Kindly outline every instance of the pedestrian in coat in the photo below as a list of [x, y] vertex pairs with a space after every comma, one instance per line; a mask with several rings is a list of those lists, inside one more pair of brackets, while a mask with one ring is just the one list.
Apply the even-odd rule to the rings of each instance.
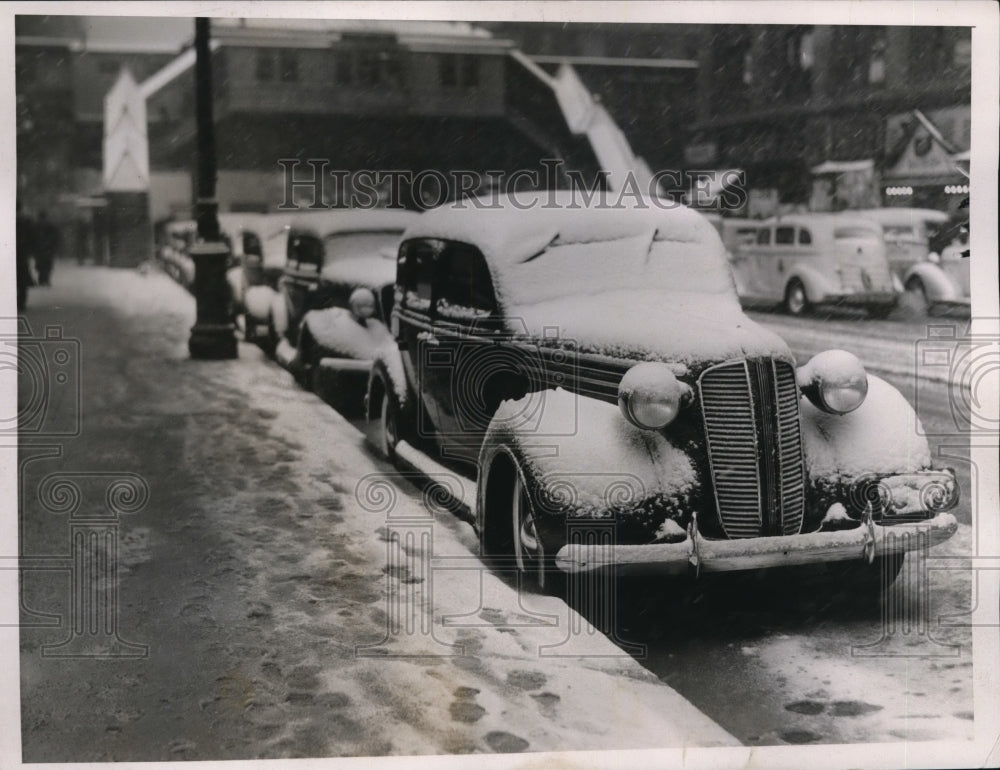
[[19, 312], [25, 309], [27, 300], [28, 288], [35, 284], [31, 272], [30, 261], [36, 254], [36, 234], [34, 221], [22, 211], [20, 204], [18, 202], [16, 218], [16, 271], [17, 293], [17, 308]]
[[39, 213], [39, 219], [36, 225], [36, 249], [35, 260], [39, 285], [44, 286], [50, 286], [50, 278], [54, 262], [60, 248], [60, 236], [57, 226], [48, 220], [47, 214], [44, 210]]

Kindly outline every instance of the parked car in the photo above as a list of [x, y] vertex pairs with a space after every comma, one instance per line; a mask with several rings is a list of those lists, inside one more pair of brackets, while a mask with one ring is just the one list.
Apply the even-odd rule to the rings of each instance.
[[749, 297], [749, 291], [744, 281], [747, 277], [747, 271], [743, 269], [741, 260], [745, 259], [740, 251], [745, 247], [756, 243], [758, 229], [761, 224], [761, 220], [756, 220], [741, 218], [724, 218], [717, 215], [705, 217], [715, 227], [726, 249], [728, 259], [733, 270], [733, 275], [737, 293], [741, 297]]
[[757, 226], [755, 243], [742, 245], [734, 253], [733, 271], [743, 299], [747, 304], [781, 304], [788, 313], [799, 316], [814, 306], [822, 304], [861, 307], [875, 317], [885, 317], [896, 306], [901, 285], [894, 279], [890, 270], [881, 228], [869, 219], [844, 214], [810, 213], [788, 215], [763, 221]]
[[157, 257], [164, 271], [185, 287], [190, 287], [194, 280], [194, 263], [189, 254], [190, 247], [197, 241], [197, 224], [193, 219], [170, 221], [163, 226], [163, 240], [157, 251]]
[[919, 542], [939, 543], [957, 531], [956, 519], [946, 511], [958, 501], [955, 474], [933, 468], [926, 439], [913, 430], [915, 412], [895, 387], [865, 371], [858, 359], [846, 351], [824, 351], [798, 367], [786, 343], [742, 313], [719, 236], [705, 218], [686, 208], [530, 207], [520, 198], [493, 208], [450, 206], [425, 212], [406, 232], [399, 250], [391, 326], [395, 344], [378, 349], [365, 402], [382, 451], [393, 460], [431, 468], [460, 464], [477, 486], [471, 517], [487, 554], [511, 562], [544, 585], [557, 575], [611, 567], [669, 572], [742, 570], [823, 562], [836, 563], [863, 586], [878, 585], [883, 570], [894, 579], [905, 553]]
[[320, 218], [299, 219], [288, 225], [285, 240], [287, 256], [278, 285], [269, 303], [267, 324], [277, 356], [305, 386], [312, 386], [320, 375], [335, 381], [327, 389], [336, 407], [361, 406], [373, 351], [390, 338], [385, 325], [392, 302], [396, 252], [402, 232], [418, 215], [404, 210], [386, 209], [366, 211], [334, 211]]
[[926, 286], [921, 287], [925, 292], [925, 297], [932, 307], [971, 307], [970, 267], [970, 251], [967, 233], [962, 233], [942, 250], [937, 264], [948, 279], [950, 291], [946, 293], [934, 294], [927, 291]]
[[222, 237], [230, 247], [231, 255], [226, 277], [230, 288], [233, 313], [234, 317], [245, 312], [246, 291], [251, 286], [258, 285], [264, 282], [262, 265], [261, 232], [268, 215], [260, 213], [231, 212], [218, 214], [218, 220]]
[[947, 214], [931, 209], [893, 207], [888, 208], [860, 210], [855, 213], [877, 222], [883, 229], [890, 266], [909, 295], [911, 303], [926, 311], [936, 306], [969, 304], [969, 284], [967, 262], [951, 261], [945, 266], [939, 253], [932, 250], [930, 244], [935, 235], [949, 225], [950, 219]]

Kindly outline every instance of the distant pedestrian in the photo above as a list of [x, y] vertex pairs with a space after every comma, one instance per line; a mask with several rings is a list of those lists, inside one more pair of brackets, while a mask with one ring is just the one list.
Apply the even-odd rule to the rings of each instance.
[[47, 214], [44, 210], [39, 213], [39, 219], [36, 225], [36, 250], [35, 259], [39, 285], [44, 286], [50, 286], [50, 278], [54, 262], [60, 248], [60, 235], [57, 226], [48, 220]]
[[90, 226], [87, 220], [81, 218], [76, 219], [74, 224], [76, 253], [78, 264], [83, 265], [89, 261], [91, 254]]
[[36, 241], [35, 222], [23, 212], [18, 201], [16, 217], [16, 270], [17, 292], [17, 308], [19, 312], [25, 309], [27, 300], [28, 288], [35, 284], [31, 272], [30, 261], [36, 254]]

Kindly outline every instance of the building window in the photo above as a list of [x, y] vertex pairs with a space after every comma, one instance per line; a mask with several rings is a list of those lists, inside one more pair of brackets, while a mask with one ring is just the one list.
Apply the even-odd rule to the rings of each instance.
[[956, 66], [963, 67], [969, 67], [971, 64], [971, 56], [972, 48], [970, 39], [960, 39], [955, 44], [953, 51], [953, 62]]
[[281, 80], [284, 82], [295, 82], [299, 80], [299, 64], [296, 52], [292, 51], [282, 51], [280, 56], [281, 66]]
[[335, 80], [338, 85], [349, 85], [354, 81], [353, 70], [353, 58], [350, 51], [338, 51], [335, 55]]
[[400, 61], [397, 53], [388, 51], [372, 50], [363, 50], [358, 53], [357, 60], [357, 80], [360, 85], [368, 87], [380, 86], [395, 89], [400, 87]]
[[883, 83], [885, 79], [885, 55], [886, 43], [884, 38], [880, 37], [873, 41], [871, 55], [869, 62], [868, 82], [873, 85], [878, 85]]
[[479, 85], [478, 59], [474, 56], [465, 54], [446, 54], [440, 58], [440, 81], [443, 87], [450, 88], [473, 88]]
[[269, 51], [258, 51], [256, 61], [256, 79], [259, 81], [270, 81], [274, 79], [274, 74], [275, 64], [273, 52]]

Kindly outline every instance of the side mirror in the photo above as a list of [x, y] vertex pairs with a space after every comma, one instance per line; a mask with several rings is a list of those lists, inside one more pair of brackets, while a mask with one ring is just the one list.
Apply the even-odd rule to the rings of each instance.
[[374, 316], [376, 311], [376, 299], [374, 294], [370, 289], [359, 287], [352, 292], [349, 299], [349, 304], [351, 313], [354, 318], [359, 321], [364, 321]]

